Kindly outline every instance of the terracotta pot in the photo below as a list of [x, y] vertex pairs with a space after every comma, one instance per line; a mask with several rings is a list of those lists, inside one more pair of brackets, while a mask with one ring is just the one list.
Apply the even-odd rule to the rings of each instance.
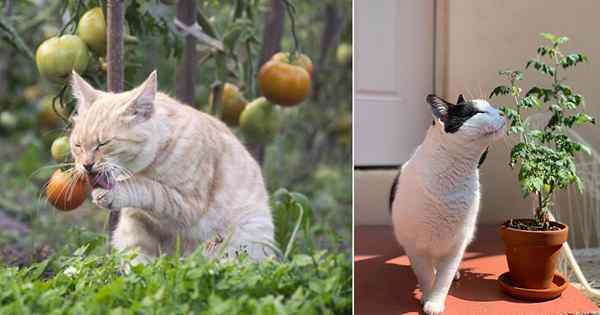
[[[529, 231], [511, 228], [507, 228], [504, 224], [500, 227], [500, 233], [504, 243], [511, 281], [518, 287], [533, 289], [546, 289], [551, 287], [552, 285], [562, 245], [567, 239], [568, 235], [568, 226], [562, 223], [556, 222], [551, 222], [551, 225], [561, 228], [560, 230], [546, 231]], [[528, 221], [531, 219], [519, 219], [519, 221]]]

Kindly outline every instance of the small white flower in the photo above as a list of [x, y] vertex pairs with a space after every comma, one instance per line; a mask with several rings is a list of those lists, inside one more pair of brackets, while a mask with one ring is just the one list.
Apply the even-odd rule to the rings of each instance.
[[65, 275], [71, 277], [78, 274], [79, 272], [75, 267], [71, 266], [67, 268], [62, 272], [65, 274]]

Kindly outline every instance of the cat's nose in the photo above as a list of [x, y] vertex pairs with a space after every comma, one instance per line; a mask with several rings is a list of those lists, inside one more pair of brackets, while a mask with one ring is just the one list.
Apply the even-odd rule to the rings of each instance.
[[83, 164], [83, 166], [87, 173], [93, 173], [94, 163], [85, 163], [87, 164]]

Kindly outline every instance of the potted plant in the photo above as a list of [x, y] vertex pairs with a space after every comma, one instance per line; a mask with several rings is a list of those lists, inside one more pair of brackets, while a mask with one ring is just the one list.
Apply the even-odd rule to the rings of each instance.
[[[586, 56], [580, 53], [565, 54], [560, 48], [569, 38], [544, 33], [545, 44], [538, 47], [536, 57], [527, 62], [525, 69], [533, 69], [550, 81], [547, 85], [531, 87], [525, 94], [521, 86], [525, 72], [516, 70], [503, 70], [498, 73], [507, 80], [509, 84], [496, 87], [492, 92], [490, 97], [509, 94], [514, 101], [514, 107], [502, 107], [509, 122], [508, 134], [517, 136], [518, 142], [512, 147], [509, 164], [511, 168], [519, 168], [518, 177], [523, 197], [534, 195], [536, 200], [533, 218], [519, 218], [506, 221], [500, 228], [500, 234], [505, 244], [509, 273], [500, 277], [501, 286], [508, 293], [526, 298], [540, 299], [557, 297], [562, 291], [560, 284], [567, 285], [563, 277], [555, 273], [562, 244], [567, 240], [568, 228], [565, 224], [550, 220], [554, 194], [574, 183], [581, 192], [583, 184], [577, 174], [574, 158], [581, 151], [589, 153], [589, 149], [571, 138], [566, 131], [571, 128], [596, 122], [594, 118], [581, 110], [584, 105], [584, 98], [567, 85], [561, 73], [587, 60]], [[544, 126], [536, 128], [523, 115], [541, 112], [549, 114]]]

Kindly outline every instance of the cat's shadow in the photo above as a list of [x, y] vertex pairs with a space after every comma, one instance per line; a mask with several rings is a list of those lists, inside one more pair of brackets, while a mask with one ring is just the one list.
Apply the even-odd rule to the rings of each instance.
[[498, 282], [494, 274], [476, 272], [472, 272], [471, 269], [461, 269], [461, 279], [454, 282], [448, 295], [467, 301], [488, 302], [499, 301], [524, 302], [507, 296], [500, 291]]
[[[390, 227], [359, 227], [355, 233], [355, 285], [354, 296], [356, 314], [423, 314], [420, 302], [421, 293], [408, 259], [401, 248], [393, 241], [393, 235]], [[461, 279], [453, 283], [449, 293], [449, 299], [484, 303], [498, 301], [505, 301], [519, 303], [526, 303], [507, 296], [501, 292], [495, 275], [488, 273], [476, 272], [468, 268], [460, 268]], [[478, 234], [478, 240], [471, 248], [471, 254], [465, 257], [464, 261], [475, 259], [482, 259], [503, 254], [502, 244], [497, 239], [495, 227]]]
[[[390, 256], [379, 256], [357, 260], [355, 264], [355, 300], [356, 314], [424, 314], [420, 303], [421, 293], [418, 287], [416, 278], [410, 266], [403, 261], [406, 256], [388, 255]], [[499, 289], [497, 281], [493, 274], [473, 272], [469, 269], [461, 269], [461, 279], [453, 282], [448, 298], [454, 298], [466, 301], [483, 302], [503, 301], [522, 302], [504, 295]]]

